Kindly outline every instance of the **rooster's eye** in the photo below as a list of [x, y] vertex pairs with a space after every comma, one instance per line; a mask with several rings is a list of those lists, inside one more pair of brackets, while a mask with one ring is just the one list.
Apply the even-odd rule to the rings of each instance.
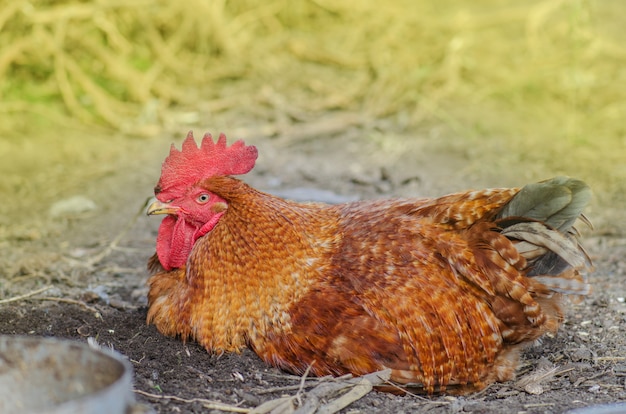
[[209, 201], [209, 197], [210, 198], [208, 194], [200, 194], [202, 195], [198, 196], [197, 201], [198, 203], [203, 204]]

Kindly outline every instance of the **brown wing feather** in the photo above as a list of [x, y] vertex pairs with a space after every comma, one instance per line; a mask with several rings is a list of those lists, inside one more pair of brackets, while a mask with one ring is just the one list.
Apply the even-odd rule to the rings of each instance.
[[[389, 204], [386, 209], [382, 204], [377, 211], [370, 206], [355, 205], [344, 211], [345, 220], [342, 224], [345, 236], [341, 248], [334, 257], [334, 267], [338, 280], [343, 280], [354, 291], [352, 300], [360, 304], [364, 312], [397, 332], [404, 354], [391, 367], [399, 371], [391, 376], [395, 381], [421, 384], [426, 390], [443, 389], [449, 384], [479, 383], [495, 360], [502, 341], [499, 332], [499, 322], [483, 298], [490, 294], [467, 278], [465, 274], [479, 273], [474, 254], [466, 236], [450, 228], [449, 224], [434, 226], [430, 216], [422, 217], [415, 210], [407, 214], [396, 214], [400, 206]], [[351, 216], [362, 214], [361, 208], [367, 208], [368, 219], [366, 223], [352, 221]], [[490, 285], [491, 294], [496, 294]]]
[[511, 201], [512, 197], [520, 191], [516, 188], [503, 188], [501, 189], [491, 189], [479, 190], [456, 193], [433, 199], [427, 200], [423, 203], [418, 204], [413, 214], [423, 217], [428, 217], [434, 223], [441, 225], [448, 225], [455, 229], [465, 229], [479, 221], [492, 221], [501, 208]]

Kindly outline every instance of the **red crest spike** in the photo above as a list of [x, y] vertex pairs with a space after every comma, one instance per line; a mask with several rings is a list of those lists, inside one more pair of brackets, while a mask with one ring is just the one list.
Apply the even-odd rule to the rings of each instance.
[[188, 186], [204, 179], [216, 176], [237, 175], [247, 173], [253, 168], [258, 155], [256, 147], [247, 145], [241, 140], [234, 142], [231, 146], [227, 146], [226, 136], [221, 133], [216, 143], [210, 134], [205, 134], [199, 147], [196, 143], [192, 132], [190, 130], [179, 151], [173, 143], [169, 154], [162, 165], [161, 177], [155, 189], [155, 193], [161, 201], [168, 201], [181, 195]]

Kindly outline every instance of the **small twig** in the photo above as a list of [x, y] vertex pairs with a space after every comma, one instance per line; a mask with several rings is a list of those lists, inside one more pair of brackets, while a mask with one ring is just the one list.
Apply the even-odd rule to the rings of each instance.
[[435, 403], [445, 405], [450, 404], [447, 402], [434, 402], [429, 399], [417, 394], [411, 392], [406, 388], [405, 388], [391, 381], [387, 380], [384, 383], [385, 385], [398, 390], [398, 391], [402, 391], [403, 395], [407, 395], [420, 400], [431, 403]]
[[230, 412], [245, 413], [249, 413], [252, 409], [230, 405], [216, 401], [209, 400], [200, 398], [187, 399], [171, 395], [159, 395], [150, 393], [140, 390], [135, 389], [134, 393], [155, 399], [163, 399], [186, 403], [195, 403], [197, 402], [203, 404], [204, 407], [208, 409], [213, 409]]
[[317, 410], [317, 414], [333, 414], [338, 412], [368, 394], [373, 388], [372, 384], [367, 379], [361, 378], [359, 383], [353, 385], [347, 392], [327, 403], [321, 404]]
[[302, 405], [302, 401], [301, 396], [304, 389], [306, 383], [306, 379], [311, 369], [314, 362], [310, 364], [309, 364], [306, 369], [302, 376], [300, 381], [298, 390], [296, 393], [295, 397], [298, 403], [298, 407]]
[[[255, 389], [255, 394], [261, 395], [268, 394], [285, 391], [291, 391], [300, 389], [301, 385], [290, 385], [288, 386], [280, 386], [263, 389]], [[318, 385], [321, 381], [310, 380], [305, 383], [305, 388], [310, 388]]]
[[[287, 374], [281, 373], [277, 374], [277, 373], [268, 372], [263, 375], [284, 380], [295, 381], [301, 381], [301, 376]], [[309, 378], [310, 381], [325, 381], [340, 380], [350, 378], [353, 376], [351, 374], [347, 374], [339, 377], [335, 377], [331, 375], [327, 375], [322, 377]]]
[[149, 201], [153, 198], [149, 197], [145, 201], [137, 212], [128, 222], [124, 227], [118, 234], [100, 254], [93, 257], [92, 260], [96, 260], [91, 263], [94, 264], [100, 261], [114, 250], [119, 242], [133, 226], [141, 215], [144, 213]]
[[93, 307], [88, 305], [82, 301], [69, 298], [41, 297], [43, 298], [36, 298], [37, 300], [48, 301], [53, 301], [58, 302], [78, 305], [94, 313], [96, 318], [102, 319], [102, 316], [99, 310]]
[[555, 403], [532, 403], [530, 404], [525, 404], [522, 406], [526, 409], [533, 408], [539, 408], [550, 407], [555, 405]]
[[137, 365], [141, 365], [142, 362], [146, 357], [144, 353], [141, 358], [139, 360], [135, 360], [130, 358], [128, 359], [133, 363]]
[[623, 389], [625, 385], [621, 384], [617, 384], [599, 383], [598, 383], [593, 384], [603, 388], [610, 388]]
[[626, 357], [608, 356], [604, 357], [597, 357], [593, 359], [595, 361], [593, 362], [611, 361], [611, 362], [616, 361], [622, 361], [626, 360]]
[[609, 373], [611, 371], [606, 371], [606, 370], [597, 373], [589, 377], [586, 377], [584, 382], [598, 378], [603, 376]]
[[152, 199], [152, 197], [148, 197], [134, 216], [128, 221], [124, 227], [110, 243], [99, 253], [90, 257], [87, 261], [82, 262], [72, 258], [65, 257], [65, 259], [69, 261], [74, 265], [88, 268], [91, 267], [99, 262], [118, 248], [118, 244], [122, 238], [123, 238], [136, 222], [140, 216], [144, 213], [149, 203]]
[[[259, 389], [255, 388], [254, 390], [255, 394], [262, 395], [285, 391], [302, 390], [302, 378], [304, 377], [298, 376], [281, 374], [279, 375], [270, 373], [266, 373], [265, 375], [288, 380], [299, 380], [301, 384], [293, 385], [281, 386]], [[304, 384], [304, 388], [310, 388], [315, 387], [325, 382], [337, 382], [352, 379], [352, 374], [348, 374], [338, 377], [334, 377], [329, 375], [321, 377], [311, 378], [306, 378], [306, 382]]]
[[52, 286], [48, 286], [34, 291], [29, 292], [25, 294], [5, 299], [1, 300], [0, 299], [0, 304], [4, 304], [8, 303], [22, 300], [41, 293], [46, 291], [52, 288]]
[[481, 398], [493, 387], [493, 383], [491, 383], [481, 390], [473, 394], [472, 395], [472, 399], [473, 399], [477, 400]]
[[259, 405], [250, 411], [251, 414], [262, 414], [285, 413], [294, 413], [295, 408], [293, 401], [296, 398], [292, 396], [288, 396], [270, 400], [265, 402]]
[[392, 370], [387, 370], [379, 371], [359, 377], [351, 379], [348, 382], [354, 385], [348, 391], [339, 397], [320, 406], [317, 410], [317, 414], [331, 414], [336, 413], [368, 394], [373, 389], [374, 385], [379, 385], [388, 381]]

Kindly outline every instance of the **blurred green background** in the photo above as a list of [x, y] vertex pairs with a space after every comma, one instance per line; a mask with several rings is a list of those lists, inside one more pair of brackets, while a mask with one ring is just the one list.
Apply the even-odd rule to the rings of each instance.
[[373, 119], [389, 140], [428, 137], [430, 151], [460, 151], [493, 174], [519, 172], [519, 183], [558, 174], [578, 175], [593, 184], [599, 204], [620, 214], [626, 205], [626, 59], [626, 3], [620, 0], [537, 0], [533, 1], [485, 0], [374, 1], [284, 0], [262, 2], [249, 0], [192, 0], [181, 2], [142, 0], [83, 1], [6, 0], [0, 11], [0, 170], [4, 177], [0, 190], [6, 194], [47, 191], [46, 182], [69, 179], [68, 165], [82, 171], [123, 156], [122, 145], [130, 145], [134, 150], [149, 144], [150, 137], [168, 135], [182, 138], [190, 126], [209, 126], [212, 131], [254, 129], [257, 135], [275, 136], [334, 114], [354, 114], [347, 125], [367, 128]]

